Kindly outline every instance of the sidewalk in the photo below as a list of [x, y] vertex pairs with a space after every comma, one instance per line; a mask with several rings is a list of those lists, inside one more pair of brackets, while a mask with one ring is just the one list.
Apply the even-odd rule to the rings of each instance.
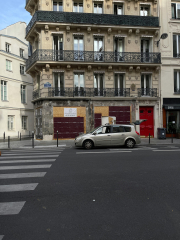
[[[150, 145], [165, 145], [180, 144], [180, 139], [173, 138], [173, 144], [171, 138], [163, 139], [161, 139], [151, 138], [150, 141]], [[23, 148], [32, 148], [32, 140], [23, 140], [21, 141], [11, 141], [10, 144], [10, 149]], [[57, 147], [57, 141], [55, 140], [50, 141], [34, 140], [34, 146], [35, 148], [42, 147]], [[68, 147], [74, 146], [74, 140], [59, 140], [58, 143], [59, 146], [64, 145]], [[8, 142], [0, 142], [0, 150], [4, 149], [8, 149]], [[149, 145], [149, 139], [147, 138], [141, 138], [141, 144], [139, 145]]]

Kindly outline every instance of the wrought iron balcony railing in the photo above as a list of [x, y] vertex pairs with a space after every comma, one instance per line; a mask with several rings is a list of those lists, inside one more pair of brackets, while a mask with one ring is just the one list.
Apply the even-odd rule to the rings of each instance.
[[35, 92], [34, 90], [32, 94], [33, 94], [32, 98], [33, 96], [33, 100], [36, 99], [40, 98], [41, 96], [40, 90], [35, 90]]
[[138, 97], [146, 96], [147, 97], [157, 97], [157, 88], [139, 88], [138, 91]]
[[130, 88], [125, 88], [121, 89], [115, 88], [104, 88], [100, 89], [96, 88], [82, 88], [84, 87], [77, 88], [79, 87], [71, 88], [57, 88], [51, 87], [53, 88], [48, 88], [47, 91], [43, 91], [44, 89], [41, 92], [41, 94], [38, 93], [38, 91], [34, 91], [33, 94], [33, 100], [34, 100], [41, 97], [130, 97]]
[[85, 24], [104, 25], [133, 26], [156, 27], [159, 27], [159, 19], [158, 17], [148, 16], [142, 16], [122, 15], [106, 14], [84, 13], [69, 12], [47, 11], [36, 11], [28, 25], [26, 29], [26, 35], [27, 35], [34, 24], [36, 22], [41, 22], [60, 23], [64, 23]]
[[27, 69], [33, 64], [37, 61], [55, 61], [76, 62], [89, 62], [104, 63], [102, 62], [111, 63], [117, 63], [121, 62], [121, 63], [125, 62], [126, 63], [148, 63], [160, 64], [161, 62], [161, 53], [152, 53], [130, 52], [109, 52], [101, 51], [103, 52], [85, 51], [61, 50], [53, 50], [37, 49], [32, 55], [26, 62], [26, 69]]

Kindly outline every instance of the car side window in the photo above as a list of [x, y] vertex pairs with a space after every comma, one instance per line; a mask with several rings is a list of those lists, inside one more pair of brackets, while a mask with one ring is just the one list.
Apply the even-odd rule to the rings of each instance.
[[131, 127], [124, 127], [126, 133], [127, 132], [131, 132]]
[[114, 126], [113, 129], [113, 133], [116, 133], [125, 132], [124, 127], [122, 126]]
[[96, 132], [98, 134], [105, 134], [110, 133], [110, 127], [109, 126], [107, 127], [103, 127], [99, 128]]

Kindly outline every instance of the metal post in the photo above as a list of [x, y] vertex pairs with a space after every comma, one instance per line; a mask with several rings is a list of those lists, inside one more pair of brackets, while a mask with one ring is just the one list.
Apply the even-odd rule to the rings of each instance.
[[150, 143], [150, 132], [149, 134], [149, 145]]
[[8, 148], [10, 148], [10, 136], [8, 136]]
[[173, 144], [173, 131], [172, 133], [172, 137], [171, 141]]
[[18, 139], [19, 137], [19, 130], [18, 132]]
[[5, 141], [5, 131], [4, 133], [4, 143]]
[[30, 136], [30, 130], [29, 132], [29, 138]]
[[21, 132], [20, 134], [20, 142], [21, 140]]
[[58, 130], [57, 132], [57, 148], [58, 146]]
[[34, 148], [34, 132], [32, 130], [32, 148]]

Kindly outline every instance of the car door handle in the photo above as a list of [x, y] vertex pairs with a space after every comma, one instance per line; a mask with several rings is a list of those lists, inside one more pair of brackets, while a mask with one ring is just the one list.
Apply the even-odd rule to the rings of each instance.
[[106, 136], [110, 136], [112, 135], [108, 135]]

